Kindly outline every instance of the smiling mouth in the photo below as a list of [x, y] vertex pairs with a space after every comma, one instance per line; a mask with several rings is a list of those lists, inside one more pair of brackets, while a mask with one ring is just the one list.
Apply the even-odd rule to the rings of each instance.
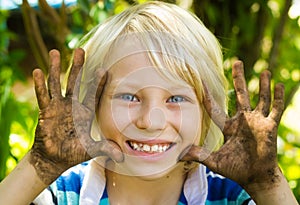
[[127, 141], [127, 144], [135, 151], [137, 151], [147, 153], [160, 153], [165, 152], [171, 148], [174, 143], [151, 143], [151, 144], [134, 141]]

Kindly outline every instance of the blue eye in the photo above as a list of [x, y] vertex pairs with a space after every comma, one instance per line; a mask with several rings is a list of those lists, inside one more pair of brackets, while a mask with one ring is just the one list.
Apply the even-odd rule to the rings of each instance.
[[170, 97], [167, 101], [167, 102], [172, 103], [178, 103], [186, 101], [186, 99], [184, 97], [180, 96], [174, 96]]
[[122, 94], [118, 96], [119, 98], [126, 101], [130, 101], [135, 102], [139, 101], [137, 97], [135, 95], [129, 94]]

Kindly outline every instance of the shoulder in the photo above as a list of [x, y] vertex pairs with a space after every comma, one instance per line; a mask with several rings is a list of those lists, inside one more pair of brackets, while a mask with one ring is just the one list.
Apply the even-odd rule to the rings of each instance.
[[55, 186], [57, 190], [62, 191], [72, 191], [78, 194], [82, 185], [83, 180], [87, 171], [88, 166], [90, 162], [88, 161], [75, 166], [71, 168], [65, 172], [56, 180], [52, 186], [52, 187]]
[[[208, 186], [207, 204], [215, 204], [217, 203], [222, 204], [227, 204], [222, 202], [236, 202], [233, 204], [248, 204], [251, 200], [250, 196], [248, 194], [241, 186], [232, 180], [231, 180], [213, 172], [207, 168], [206, 169], [206, 175]], [[213, 203], [208, 203], [210, 202], [215, 202]]]
[[90, 162], [89, 161], [75, 166], [66, 171], [60, 176], [46, 189], [34, 200], [32, 204], [39, 205], [44, 205], [65, 204], [70, 204], [74, 205], [78, 204], [78, 203], [80, 192], [83, 182], [85, 176]]

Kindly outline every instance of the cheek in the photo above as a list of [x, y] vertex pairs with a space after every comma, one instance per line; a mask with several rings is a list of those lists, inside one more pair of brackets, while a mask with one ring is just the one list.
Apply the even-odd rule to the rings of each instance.
[[188, 112], [183, 112], [182, 115], [181, 129], [180, 131], [182, 138], [183, 136], [183, 141], [185, 141], [185, 143], [198, 145], [200, 141], [200, 139], [202, 128], [202, 113], [200, 109], [196, 108], [194, 109], [193, 109]]
[[99, 106], [98, 113], [98, 124], [102, 134], [103, 134], [105, 138], [109, 139], [116, 134], [116, 130], [117, 130], [115, 125], [109, 100], [102, 99]]
[[112, 101], [110, 108], [112, 117], [112, 120], [116, 128], [121, 132], [125, 130], [132, 122], [133, 115], [131, 111], [134, 110], [130, 108], [129, 104], [121, 102], [117, 100], [116, 101]]
[[123, 131], [128, 125], [131, 121], [130, 114], [129, 116], [128, 106], [121, 104], [116, 100], [117, 101], [111, 100], [103, 100], [100, 105], [98, 118], [99, 124], [99, 126], [101, 130], [105, 136], [112, 135], [117, 135]]

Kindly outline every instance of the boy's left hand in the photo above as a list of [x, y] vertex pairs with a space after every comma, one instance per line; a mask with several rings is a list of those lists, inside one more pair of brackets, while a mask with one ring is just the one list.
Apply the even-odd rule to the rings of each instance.
[[280, 182], [282, 175], [277, 163], [277, 130], [284, 108], [284, 86], [280, 84], [275, 85], [274, 99], [271, 111], [270, 110], [271, 101], [270, 80], [271, 75], [269, 71], [265, 71], [261, 74], [260, 83], [259, 102], [254, 110], [251, 110], [249, 96], [244, 75], [243, 65], [240, 61], [234, 64], [232, 72], [235, 91], [237, 99], [237, 112], [233, 117], [229, 118], [220, 108], [209, 93], [209, 90], [205, 89], [206, 96], [203, 102], [207, 111], [210, 115], [215, 123], [221, 128], [225, 138], [225, 143], [217, 152], [210, 153], [203, 148], [193, 145], [189, 151], [181, 160], [186, 161], [197, 161], [204, 164], [213, 171], [222, 175], [235, 181], [245, 188], [249, 193], [265, 189]]

